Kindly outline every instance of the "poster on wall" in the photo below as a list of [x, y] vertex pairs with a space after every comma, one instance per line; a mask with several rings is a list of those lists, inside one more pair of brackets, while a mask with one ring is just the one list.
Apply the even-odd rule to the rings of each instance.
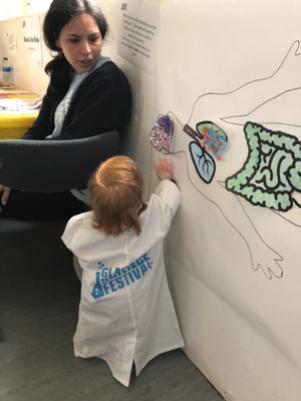
[[[295, 10], [287, 8], [284, 15], [281, 1], [230, 3], [221, 11], [219, 1], [204, 1], [202, 8], [194, 2], [193, 12], [181, 13], [181, 24], [186, 28], [179, 33], [179, 26], [174, 23], [181, 11], [172, 1], [165, 3], [160, 15], [162, 30], [157, 60], [155, 113], [148, 132], [155, 159], [167, 156], [172, 159], [175, 167], [175, 178], [183, 194], [183, 200], [167, 241], [166, 254], [176, 292], [175, 296], [184, 324], [184, 331], [189, 343], [196, 344], [202, 330], [188, 308], [187, 296], [184, 292], [183, 278], [190, 277], [203, 288], [208, 288], [219, 297], [221, 304], [227, 304], [254, 327], [264, 328], [264, 338], [283, 354], [289, 363], [301, 368], [301, 348], [298, 340], [301, 334], [300, 309], [301, 168], [300, 73], [301, 51], [300, 26]], [[280, 29], [282, 20], [290, 21], [289, 28]], [[272, 19], [268, 18], [271, 5], [275, 11]], [[197, 304], [200, 298], [195, 296], [191, 303]], [[280, 395], [281, 400], [296, 400]], [[190, 355], [195, 355], [197, 349], [190, 349]], [[212, 360], [206, 361], [212, 372]], [[266, 31], [274, 33], [267, 37]]]
[[[293, 1], [294, 6], [288, 7], [280, 0], [251, 1], [190, 0], [184, 1], [170, 0], [106, 0], [115, 17], [122, 16], [116, 38], [119, 55], [131, 62], [126, 68], [134, 84], [134, 108], [130, 131], [135, 137], [130, 151], [135, 150], [143, 167], [147, 165], [151, 174], [151, 159], [163, 158], [172, 159], [177, 184], [182, 192], [182, 201], [166, 241], [165, 253], [170, 282], [186, 344], [185, 351], [194, 363], [227, 393], [227, 399], [239, 400], [300, 401], [301, 337], [300, 315], [301, 251], [301, 112], [301, 31], [299, 18], [300, 2]], [[157, 27], [154, 58], [139, 55], [139, 32], [139, 20]], [[159, 5], [159, 17], [147, 11]], [[152, 75], [143, 74], [154, 62]]]
[[20, 45], [24, 48], [24, 63], [33, 68], [38, 68], [42, 67], [42, 50], [41, 41], [40, 20], [38, 15], [34, 15], [20, 19], [21, 24], [22, 38]]
[[155, 71], [157, 59], [157, 50], [159, 31], [160, 12], [159, 5], [154, 3], [143, 3], [136, 1], [129, 1], [121, 3], [121, 30], [117, 45], [119, 55], [138, 67], [151, 74]]

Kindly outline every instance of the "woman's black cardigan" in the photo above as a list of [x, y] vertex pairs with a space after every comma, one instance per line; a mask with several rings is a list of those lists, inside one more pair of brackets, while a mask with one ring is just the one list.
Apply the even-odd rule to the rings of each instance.
[[[131, 103], [131, 93], [129, 84], [127, 79], [123, 72], [112, 62], [108, 61], [89, 75], [80, 85], [72, 99], [67, 113], [65, 117], [61, 133], [59, 137], [54, 139], [60, 139], [64, 140], [88, 137], [112, 130], [116, 130], [122, 133], [130, 117]], [[58, 105], [64, 97], [68, 88], [63, 92], [54, 91], [50, 85], [49, 85], [38, 116], [31, 128], [27, 131], [23, 137], [25, 139], [44, 139], [51, 134], [54, 128], [54, 117], [55, 111]]]

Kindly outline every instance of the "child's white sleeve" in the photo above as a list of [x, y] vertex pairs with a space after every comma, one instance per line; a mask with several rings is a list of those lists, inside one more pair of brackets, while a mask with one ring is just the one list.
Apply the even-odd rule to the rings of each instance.
[[70, 251], [74, 252], [75, 248], [76, 239], [78, 232], [78, 228], [79, 222], [77, 218], [77, 216], [73, 216], [67, 223], [61, 238], [65, 245]]
[[160, 182], [155, 191], [154, 194], [158, 196], [168, 209], [171, 218], [173, 217], [177, 210], [181, 202], [181, 193], [179, 189], [175, 183], [170, 180], [166, 179], [165, 179], [161, 181]]

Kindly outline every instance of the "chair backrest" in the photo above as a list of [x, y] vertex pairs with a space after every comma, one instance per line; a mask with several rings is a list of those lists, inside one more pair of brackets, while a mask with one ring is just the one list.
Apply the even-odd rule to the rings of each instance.
[[112, 131], [86, 138], [70, 140], [0, 140], [0, 184], [16, 189], [21, 190], [44, 193], [61, 192], [67, 191], [74, 188], [84, 188], [90, 176], [99, 163], [116, 154], [119, 148], [120, 136], [117, 131]]

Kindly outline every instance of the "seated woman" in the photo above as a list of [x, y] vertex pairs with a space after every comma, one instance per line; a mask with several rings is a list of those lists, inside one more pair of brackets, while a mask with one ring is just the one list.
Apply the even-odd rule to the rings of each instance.
[[[46, 65], [45, 70], [50, 77], [50, 82], [39, 114], [33, 125], [24, 135], [23, 139], [61, 140], [76, 139], [95, 135], [112, 130], [116, 130], [122, 133], [130, 116], [131, 104], [131, 93], [128, 81], [124, 74], [108, 57], [104, 57], [101, 53], [103, 41], [107, 31], [107, 22], [99, 8], [88, 0], [53, 0], [44, 20], [43, 28], [45, 43], [50, 50], [57, 52], [56, 56]], [[11, 217], [21, 219], [40, 221], [67, 218], [86, 209], [81, 193], [76, 190], [71, 192], [48, 194], [23, 192], [5, 187], [0, 185], [1, 218]]]

